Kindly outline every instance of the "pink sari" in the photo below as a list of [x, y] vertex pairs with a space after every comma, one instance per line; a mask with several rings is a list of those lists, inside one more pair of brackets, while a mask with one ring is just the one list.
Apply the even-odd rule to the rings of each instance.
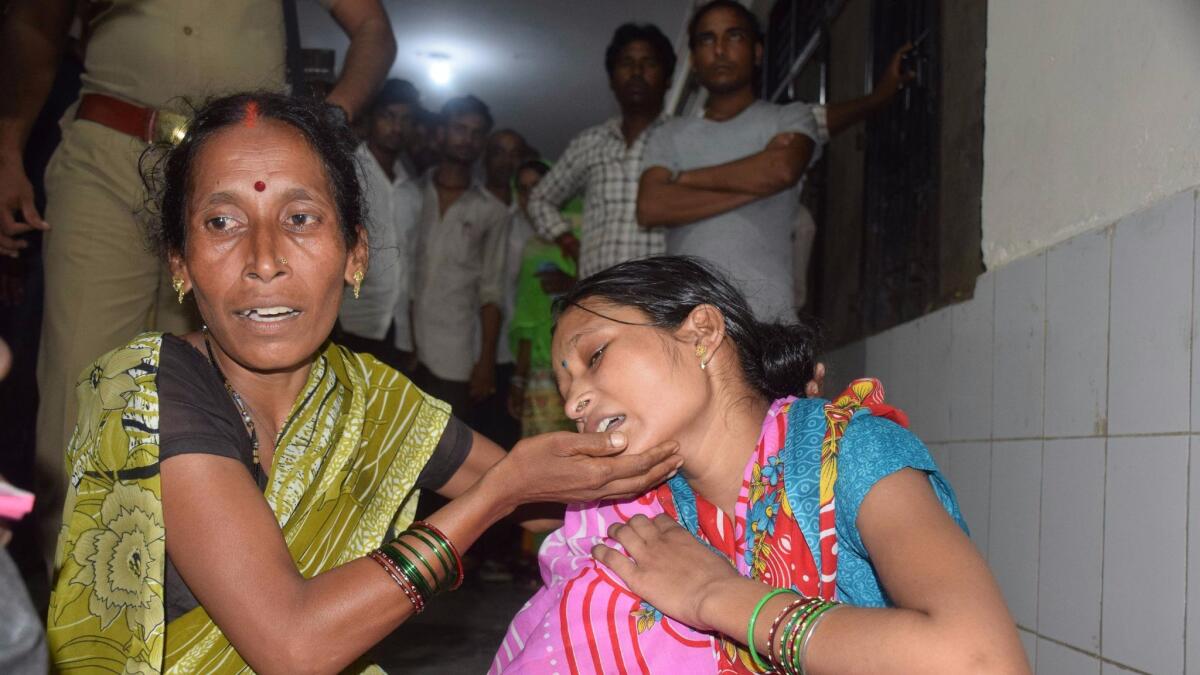
[[665, 512], [654, 492], [635, 500], [620, 502], [592, 502], [569, 507], [563, 527], [546, 538], [539, 555], [542, 577], [545, 584], [515, 617], [488, 673], [632, 673], [671, 672], [714, 673], [716, 640], [659, 614], [656, 621], [659, 630], [647, 630], [647, 624], [657, 618], [642, 609], [642, 602], [610, 571], [592, 558], [590, 550], [597, 543], [615, 544], [605, 534], [611, 524], [624, 522], [637, 513], [652, 517]]
[[[625, 522], [638, 513], [651, 518], [664, 513], [676, 516], [670, 489], [665, 485], [634, 500], [594, 502], [568, 507], [563, 527], [549, 535], [538, 554], [545, 586], [522, 608], [512, 622], [489, 673], [559, 673], [567, 675], [602, 673], [686, 673], [690, 675], [755, 672], [738, 658], [721, 657], [734, 647], [718, 637], [699, 632], [664, 615], [634, 596], [615, 574], [592, 558], [590, 551], [598, 543], [620, 547], [606, 536], [609, 525]], [[720, 541], [718, 548], [732, 548], [740, 574], [752, 576], [744, 561], [746, 508], [754, 467], [758, 465], [764, 451], [779, 450], [775, 440], [783, 438], [786, 416], [780, 412], [787, 399], [775, 402], [766, 418], [756, 454], [748, 463], [735, 516], [731, 519], [705, 502], [698, 503], [706, 539]]]

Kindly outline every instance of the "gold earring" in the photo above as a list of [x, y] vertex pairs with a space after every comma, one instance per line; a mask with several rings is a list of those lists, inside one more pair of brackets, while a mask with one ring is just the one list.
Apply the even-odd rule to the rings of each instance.
[[173, 277], [173, 288], [176, 292], [178, 296], [178, 303], [182, 304], [186, 293], [184, 289], [185, 282], [180, 276]]
[[704, 359], [707, 355], [707, 349], [706, 345], [697, 345], [695, 352], [697, 357], [700, 361], [700, 366], [702, 370], [706, 369], [707, 361]]
[[354, 281], [353, 292], [354, 298], [358, 299], [360, 295], [361, 285], [364, 278], [364, 273], [361, 269], [357, 269], [353, 276]]

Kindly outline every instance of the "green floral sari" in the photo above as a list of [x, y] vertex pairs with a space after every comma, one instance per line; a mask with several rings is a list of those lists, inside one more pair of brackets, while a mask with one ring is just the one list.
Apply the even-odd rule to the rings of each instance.
[[[147, 333], [96, 361], [78, 383], [79, 421], [68, 449], [70, 483], [56, 557], [57, 576], [48, 619], [48, 636], [53, 663], [59, 670], [141, 673], [180, 672], [226, 673], [249, 672], [249, 668], [200, 606], [164, 626], [164, 575], [166, 556], [159, 473], [159, 405], [156, 384], [162, 335]], [[449, 417], [449, 406], [423, 394], [399, 373], [372, 358], [329, 344], [316, 361], [279, 440], [266, 496], [299, 571], [308, 578], [365, 555], [381, 543], [390, 525], [405, 528], [412, 520], [416, 499], [410, 499], [417, 478], [438, 443]]]

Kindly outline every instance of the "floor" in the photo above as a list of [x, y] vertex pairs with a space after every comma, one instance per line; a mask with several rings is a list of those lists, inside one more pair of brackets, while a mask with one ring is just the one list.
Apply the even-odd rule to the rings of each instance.
[[478, 582], [436, 598], [425, 612], [406, 623], [378, 645], [370, 657], [390, 674], [416, 675], [479, 674], [486, 673], [511, 619], [535, 590], [515, 583], [486, 584]]

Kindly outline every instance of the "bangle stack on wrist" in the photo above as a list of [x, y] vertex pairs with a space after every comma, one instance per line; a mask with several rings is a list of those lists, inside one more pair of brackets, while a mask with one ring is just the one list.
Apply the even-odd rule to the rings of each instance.
[[760, 600], [750, 618], [747, 641], [753, 661], [762, 671], [775, 672], [769, 664], [763, 662], [755, 647], [755, 629], [758, 617], [762, 609], [771, 598], [788, 593], [798, 596], [796, 600], [784, 608], [773, 620], [768, 637], [768, 649], [767, 656], [781, 672], [787, 675], [805, 675], [804, 665], [810, 640], [820, 622], [829, 611], [840, 606], [837, 602], [814, 597], [805, 597], [790, 589], [775, 589], [767, 594]]
[[[445, 590], [454, 590], [461, 586], [463, 579], [463, 569], [460, 555], [448, 538], [437, 528], [423, 521], [417, 521], [394, 540], [373, 551], [369, 555], [398, 585], [412, 604], [417, 613], [422, 612], [430, 598]], [[431, 561], [417, 546], [423, 546], [431, 551], [441, 570], [435, 570]]]

